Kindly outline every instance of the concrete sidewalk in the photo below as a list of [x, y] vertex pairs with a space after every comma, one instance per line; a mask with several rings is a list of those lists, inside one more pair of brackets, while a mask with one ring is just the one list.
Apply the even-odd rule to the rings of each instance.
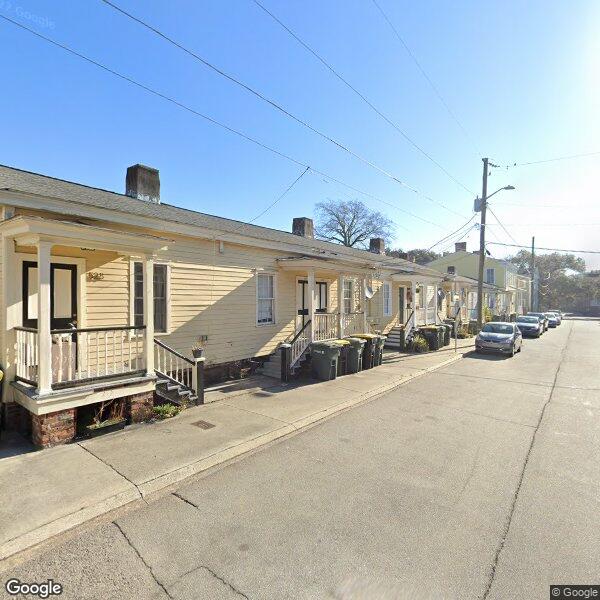
[[472, 348], [472, 340], [462, 340], [456, 354], [454, 348], [423, 355], [408, 355], [386, 351], [384, 364], [378, 368], [339, 378], [333, 381], [286, 386], [264, 377], [245, 384], [209, 392], [211, 403], [189, 409], [174, 418], [156, 423], [131, 426], [124, 431], [85, 441], [44, 451], [6, 458], [0, 462], [0, 484], [4, 492], [0, 510], [0, 561], [14, 554], [109, 511], [159, 491], [203, 471], [377, 396], [410, 380], [455, 361]]

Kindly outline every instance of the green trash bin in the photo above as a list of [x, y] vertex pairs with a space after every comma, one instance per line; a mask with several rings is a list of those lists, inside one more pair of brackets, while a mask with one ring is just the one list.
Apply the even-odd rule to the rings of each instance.
[[366, 341], [363, 352], [363, 370], [370, 369], [374, 366], [375, 352], [377, 346], [378, 336], [374, 334], [365, 333], [363, 334], [355, 334], [352, 336], [360, 339], [364, 339]]
[[326, 381], [337, 378], [338, 360], [340, 353], [340, 346], [323, 342], [316, 342], [311, 345], [311, 373], [315, 378]]
[[385, 343], [387, 337], [381, 334], [377, 334], [377, 340], [375, 352], [374, 362], [374, 366], [379, 366], [382, 364], [383, 356], [383, 351]]
[[352, 337], [347, 338], [347, 340], [350, 344], [347, 351], [347, 373], [356, 373], [362, 370], [363, 358], [363, 353], [366, 340], [364, 339]]
[[345, 339], [338, 339], [329, 341], [327, 343], [333, 346], [337, 346], [339, 349], [339, 355], [337, 363], [337, 376], [341, 376], [349, 373], [348, 368], [348, 352], [350, 347], [350, 343]]
[[430, 350], [434, 351], [439, 349], [441, 347], [440, 340], [440, 332], [437, 326], [426, 326], [420, 328], [419, 332], [426, 340], [428, 344]]
[[446, 323], [440, 325], [443, 329], [444, 338], [443, 339], [443, 345], [446, 346], [450, 344], [452, 331], [453, 327], [450, 325]]

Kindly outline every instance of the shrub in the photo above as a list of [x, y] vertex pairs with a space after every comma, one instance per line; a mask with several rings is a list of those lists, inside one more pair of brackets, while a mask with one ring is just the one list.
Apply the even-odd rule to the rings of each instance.
[[419, 353], [426, 352], [430, 349], [426, 339], [422, 336], [418, 334], [414, 336], [412, 344], [413, 351]]
[[169, 403], [154, 406], [153, 411], [155, 417], [159, 419], [163, 419], [170, 418], [176, 416], [180, 411], [181, 413], [182, 408], [176, 405]]

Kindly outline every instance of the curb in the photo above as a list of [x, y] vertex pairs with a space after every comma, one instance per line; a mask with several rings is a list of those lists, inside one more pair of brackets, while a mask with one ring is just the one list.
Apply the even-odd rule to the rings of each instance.
[[191, 464], [183, 466], [138, 485], [136, 489], [128, 490], [105, 499], [100, 502], [59, 518], [0, 545], [0, 567], [12, 556], [100, 516], [166, 489], [204, 471], [225, 463], [282, 438], [299, 433], [318, 423], [373, 399], [408, 382], [462, 359], [463, 353], [459, 353], [440, 363], [401, 377], [385, 385], [380, 386], [358, 396], [299, 419], [299, 420], [216, 453]]

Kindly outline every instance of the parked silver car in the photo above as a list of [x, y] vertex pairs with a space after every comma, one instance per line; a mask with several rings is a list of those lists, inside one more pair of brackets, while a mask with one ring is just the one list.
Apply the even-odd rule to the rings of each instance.
[[516, 318], [516, 324], [520, 331], [523, 337], [531, 336], [534, 337], [540, 337], [543, 332], [543, 323], [537, 316], [529, 315], [521, 315]]
[[558, 322], [558, 325], [560, 325], [562, 321], [562, 313], [561, 315], [560, 311], [557, 311], [551, 310], [553, 311], [547, 311], [549, 312], [545, 314], [550, 314], [555, 316]]
[[550, 312], [546, 312], [545, 314], [548, 319], [548, 324], [550, 328], [556, 328], [560, 323], [559, 317], [554, 313]]
[[516, 352], [520, 352], [522, 348], [522, 335], [516, 323], [496, 322], [490, 322], [485, 324], [475, 339], [475, 344], [476, 352], [492, 351], [508, 355], [512, 357]]
[[535, 312], [528, 312], [527, 315], [530, 316], [534, 316], [538, 317], [543, 324], [544, 331], [547, 331], [549, 326], [549, 320], [545, 313]]

